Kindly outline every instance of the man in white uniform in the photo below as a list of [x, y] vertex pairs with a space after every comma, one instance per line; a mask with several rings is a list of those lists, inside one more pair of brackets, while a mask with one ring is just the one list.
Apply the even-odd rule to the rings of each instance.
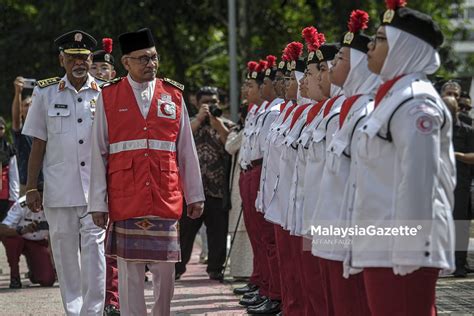
[[[32, 148], [29, 160], [26, 194], [28, 207], [35, 213], [43, 207], [49, 224], [52, 248], [64, 308], [67, 315], [103, 315], [105, 266], [104, 251], [103, 245], [105, 230], [93, 224], [92, 216], [87, 214], [87, 208], [90, 168], [90, 139], [95, 102], [99, 94], [98, 85], [88, 73], [92, 60], [91, 51], [96, 44], [96, 40], [88, 34], [80, 30], [68, 32], [54, 40], [60, 52], [59, 57], [61, 66], [65, 69], [66, 75], [62, 78], [57, 77], [38, 81], [38, 86], [34, 89], [32, 105], [23, 129], [23, 134], [34, 137]], [[45, 183], [43, 201], [37, 190], [38, 175], [42, 166]]]

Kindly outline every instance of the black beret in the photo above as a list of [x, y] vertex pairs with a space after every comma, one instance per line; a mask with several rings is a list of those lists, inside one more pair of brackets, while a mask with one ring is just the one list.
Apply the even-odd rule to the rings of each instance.
[[395, 10], [387, 10], [381, 17], [382, 25], [388, 25], [394, 27], [411, 34], [421, 39], [429, 44], [436, 49], [441, 46], [444, 40], [444, 37], [437, 23], [428, 15], [413, 9], [405, 7], [400, 7]]
[[122, 54], [124, 55], [134, 51], [154, 47], [155, 44], [152, 33], [149, 28], [144, 28], [134, 32], [124, 33], [118, 36], [119, 42]]
[[97, 44], [97, 42], [92, 36], [85, 32], [80, 30], [75, 30], [66, 33], [56, 38], [54, 42], [60, 51], [70, 54], [90, 54], [94, 48]]
[[104, 50], [98, 50], [100, 51], [95, 51], [93, 54], [93, 62], [105, 62], [111, 64], [113, 67], [115, 64], [113, 55], [111, 54], [106, 53]]
[[293, 70], [300, 72], [304, 72], [306, 68], [306, 59], [302, 58], [299, 58], [296, 62], [295, 69]]
[[323, 44], [318, 51], [316, 51], [317, 62], [319, 63], [321, 62], [330, 61], [334, 59], [340, 48], [338, 44]]
[[348, 32], [346, 33], [345, 33], [341, 40], [341, 46], [343, 47], [347, 47], [355, 49], [360, 51], [365, 54], [367, 54], [368, 50], [368, 44], [370, 43], [371, 39], [371, 38], [363, 33], [356, 33]]

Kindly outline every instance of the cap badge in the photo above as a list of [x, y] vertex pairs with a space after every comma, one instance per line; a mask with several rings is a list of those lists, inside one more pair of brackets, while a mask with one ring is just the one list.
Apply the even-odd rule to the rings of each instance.
[[316, 55], [319, 61], [322, 61], [324, 59], [323, 52], [322, 54], [321, 50], [317, 50], [316, 53]]
[[105, 54], [104, 56], [104, 60], [107, 62], [110, 62], [110, 55], [109, 54]]
[[383, 17], [383, 23], [391, 23], [393, 19], [395, 16], [395, 11], [390, 9], [388, 10], [386, 10]]
[[284, 68], [285, 64], [285, 62], [284, 61], [280, 61], [279, 66], [278, 64], [278, 69], [280, 69]]
[[265, 73], [266, 76], [270, 76], [271, 72], [271, 69], [267, 69]]
[[74, 40], [78, 42], [81, 42], [83, 37], [81, 33], [76, 33], [74, 37]]
[[256, 79], [258, 75], [258, 73], [254, 71], [255, 72], [252, 72], [250, 77], [253, 79]]
[[308, 61], [312, 61], [314, 57], [315, 53], [316, 52], [312, 51], [308, 54]]
[[351, 32], [347, 32], [344, 37], [343, 43], [346, 44], [350, 45], [352, 42], [354, 38], [354, 33]]
[[291, 70], [294, 70], [296, 67], [296, 61], [292, 60], [294, 61], [291, 61]]

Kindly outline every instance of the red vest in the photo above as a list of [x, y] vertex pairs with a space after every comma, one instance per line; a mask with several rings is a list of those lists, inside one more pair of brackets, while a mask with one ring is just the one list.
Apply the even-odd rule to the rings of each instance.
[[107, 177], [109, 216], [111, 220], [115, 221], [150, 215], [171, 219], [179, 219], [182, 213], [182, 195], [176, 156], [176, 143], [179, 132], [182, 109], [182, 95], [179, 89], [159, 79], [156, 80], [155, 89], [147, 119], [143, 118], [128, 79], [124, 78], [119, 82], [104, 88], [102, 92], [105, 113], [107, 118], [109, 146]]

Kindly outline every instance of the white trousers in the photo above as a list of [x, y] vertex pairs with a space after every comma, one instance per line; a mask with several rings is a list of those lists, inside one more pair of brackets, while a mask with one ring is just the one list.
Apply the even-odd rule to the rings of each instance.
[[87, 207], [48, 208], [44, 209], [49, 226], [52, 250], [59, 282], [61, 295], [64, 308], [68, 316], [84, 315], [91, 316], [95, 315], [99, 316], [103, 314], [105, 295], [105, 265], [104, 248], [105, 230], [98, 227], [93, 223], [92, 216], [87, 214]]
[[171, 301], [174, 293], [175, 262], [141, 263], [133, 262], [118, 258], [117, 260], [119, 279], [119, 288], [120, 312], [122, 316], [142, 316], [147, 315], [147, 311], [144, 294], [145, 285], [144, 281], [145, 277], [145, 265], [147, 265], [153, 276], [154, 303], [151, 310], [153, 316], [170, 316]]

